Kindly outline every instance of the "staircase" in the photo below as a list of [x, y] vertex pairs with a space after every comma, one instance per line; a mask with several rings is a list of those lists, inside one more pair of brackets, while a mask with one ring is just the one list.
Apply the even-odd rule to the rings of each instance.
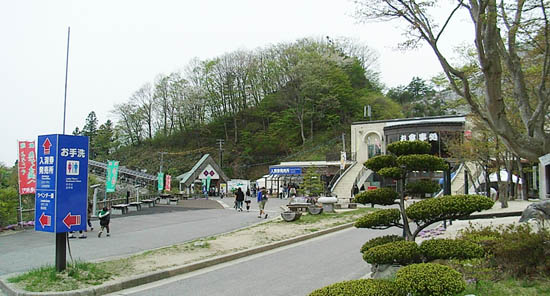
[[338, 203], [344, 205], [349, 204], [351, 196], [351, 192], [355, 181], [358, 175], [362, 169], [362, 164], [356, 162], [345, 172], [343, 176], [342, 175], [332, 191], [333, 195], [338, 197]]

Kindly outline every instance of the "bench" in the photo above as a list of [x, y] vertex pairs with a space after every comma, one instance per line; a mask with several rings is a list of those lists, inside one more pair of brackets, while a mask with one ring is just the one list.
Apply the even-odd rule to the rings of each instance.
[[141, 203], [148, 205], [148, 207], [154, 207], [155, 205], [155, 200], [153, 199], [143, 199], [145, 200], [141, 200]]
[[172, 205], [177, 205], [178, 203], [178, 199], [176, 198], [173, 198], [169, 199], [169, 204]]
[[141, 204], [143, 203], [139, 202], [132, 202], [128, 204], [128, 206], [135, 207], [135, 209], [136, 211], [140, 211], [141, 209]]
[[[128, 205], [126, 204], [116, 204], [111, 206], [111, 209], [113, 213], [114, 214], [118, 214], [119, 210], [120, 212], [120, 214], [124, 214], [128, 212]], [[116, 210], [116, 213], [115, 212]]]
[[306, 212], [308, 211], [308, 207], [312, 205], [308, 203], [295, 203], [293, 204], [288, 204], [287, 206], [291, 212]]
[[167, 205], [170, 204], [170, 200], [173, 198], [169, 195], [160, 195], [162, 196], [158, 197], [160, 200], [159, 204], [160, 203], [165, 204]]

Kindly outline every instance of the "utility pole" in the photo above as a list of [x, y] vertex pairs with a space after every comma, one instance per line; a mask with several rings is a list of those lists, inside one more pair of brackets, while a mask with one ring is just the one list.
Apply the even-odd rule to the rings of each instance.
[[223, 166], [223, 149], [224, 139], [217, 139], [217, 143], [219, 146], [219, 163], [221, 169]]

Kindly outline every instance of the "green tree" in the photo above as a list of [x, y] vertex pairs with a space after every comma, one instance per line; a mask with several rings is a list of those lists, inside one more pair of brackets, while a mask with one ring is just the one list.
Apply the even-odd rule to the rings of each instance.
[[117, 142], [115, 138], [115, 132], [114, 134], [113, 124], [111, 120], [107, 120], [105, 123], [100, 126], [97, 132], [93, 145], [93, 149], [97, 158], [102, 160], [106, 160], [108, 155], [112, 152], [110, 151], [117, 146]]
[[[549, 3], [545, 1], [507, 1], [485, 0], [456, 1], [454, 5], [441, 8], [438, 1], [433, 0], [411, 1], [389, 0], [361, 0], [355, 2], [357, 15], [360, 20], [388, 20], [399, 19], [408, 24], [407, 33], [411, 37], [402, 44], [412, 48], [423, 42], [430, 46], [437, 57], [453, 91], [467, 102], [473, 112], [483, 120], [503, 141], [506, 146], [518, 156], [537, 162], [539, 157], [550, 152], [550, 134], [547, 128], [550, 110], [550, 89], [547, 84], [550, 79], [550, 20], [548, 15]], [[472, 24], [472, 37], [476, 60], [475, 66], [481, 75], [475, 71], [452, 64], [440, 45], [450, 24], [458, 18], [462, 11], [468, 16]], [[520, 126], [514, 124], [514, 114], [519, 114]], [[505, 100], [508, 89], [511, 95], [509, 100]]]
[[[396, 194], [391, 194], [387, 188], [381, 188], [359, 194], [356, 198], [357, 202], [365, 204], [376, 204], [389, 205], [397, 203], [400, 209], [386, 209], [364, 216], [357, 221], [355, 227], [363, 228], [383, 229], [393, 227], [403, 228], [406, 239], [410, 241], [414, 241], [419, 232], [435, 222], [467, 216], [473, 212], [491, 208], [493, 204], [492, 200], [486, 197], [476, 195], [448, 196], [437, 198], [430, 198], [416, 202], [405, 210], [405, 197], [407, 193], [405, 189], [405, 184], [407, 180], [407, 174], [413, 171], [425, 172], [445, 170], [449, 168], [442, 158], [427, 154], [430, 150], [430, 144], [422, 141], [402, 141], [389, 144], [387, 148], [392, 154], [376, 156], [365, 162], [366, 167], [384, 177], [396, 180], [399, 185], [400, 192], [398, 200], [395, 200]], [[423, 185], [419, 183], [412, 187], [417, 192], [428, 192], [431, 185], [427, 185], [425, 190], [417, 189]], [[416, 222], [416, 229], [412, 232], [409, 220]]]
[[321, 176], [317, 173], [315, 169], [307, 169], [304, 175], [303, 180], [302, 186], [300, 189], [301, 193], [307, 196], [320, 196], [322, 192], [323, 194], [324, 188], [323, 184], [321, 180]]

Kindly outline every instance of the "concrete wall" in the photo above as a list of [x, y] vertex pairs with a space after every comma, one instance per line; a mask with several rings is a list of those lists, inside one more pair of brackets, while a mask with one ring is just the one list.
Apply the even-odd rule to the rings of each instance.
[[375, 134], [379, 136], [382, 149], [382, 154], [385, 154], [385, 148], [386, 146], [384, 134], [384, 128], [387, 122], [373, 122], [375, 123], [355, 124], [351, 126], [351, 152], [355, 155], [355, 159], [357, 162], [362, 164], [364, 162], [368, 159], [368, 155], [367, 138], [370, 134]]
[[550, 168], [549, 170], [550, 164], [550, 154], [547, 154], [539, 158], [540, 163], [539, 166], [539, 198], [542, 199], [546, 199], [550, 198], [550, 172], [549, 174]]

